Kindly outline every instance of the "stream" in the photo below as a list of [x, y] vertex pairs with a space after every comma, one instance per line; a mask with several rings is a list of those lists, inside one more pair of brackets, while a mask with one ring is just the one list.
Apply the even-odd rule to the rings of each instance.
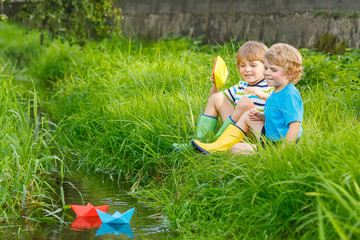
[[111, 180], [109, 177], [102, 174], [89, 174], [79, 173], [78, 175], [64, 178], [64, 187], [65, 205], [73, 204], [76, 205], [85, 205], [90, 202], [94, 206], [109, 205], [107, 213], [111, 215], [117, 211], [123, 213], [134, 207], [136, 208], [129, 224], [119, 225], [102, 224], [98, 217], [77, 218], [72, 209], [65, 210], [65, 221], [69, 224], [59, 223], [46, 223], [38, 224], [33, 228], [24, 225], [19, 232], [19, 226], [7, 227], [3, 234], [2, 239], [52, 239], [76, 240], [99, 239], [166, 239], [171, 235], [166, 225], [160, 216], [160, 210], [149, 207], [127, 193], [132, 186], [128, 184], [117, 183], [117, 180]]

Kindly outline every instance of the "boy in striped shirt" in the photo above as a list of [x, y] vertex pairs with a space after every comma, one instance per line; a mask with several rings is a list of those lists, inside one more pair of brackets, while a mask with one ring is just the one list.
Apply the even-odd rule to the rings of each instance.
[[[248, 41], [240, 47], [235, 56], [237, 61], [237, 65], [240, 75], [243, 80], [238, 83], [234, 86], [221, 92], [217, 89], [213, 79], [212, 78], [213, 85], [211, 89], [204, 113], [200, 115], [197, 126], [196, 139], [203, 139], [207, 134], [215, 132], [218, 116], [219, 114], [223, 123], [216, 135], [217, 139], [231, 123], [234, 124], [239, 120], [242, 114], [251, 109], [256, 109], [263, 112], [265, 102], [271, 90], [264, 77], [264, 70], [263, 57], [268, 48], [263, 43], [255, 41]], [[178, 145], [174, 144], [173, 147], [178, 150], [188, 147], [188, 144], [182, 144]]]

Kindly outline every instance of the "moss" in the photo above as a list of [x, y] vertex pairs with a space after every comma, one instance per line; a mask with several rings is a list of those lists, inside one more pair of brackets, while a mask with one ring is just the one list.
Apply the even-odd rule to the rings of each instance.
[[333, 11], [331, 15], [331, 18], [332, 16], [335, 20], [336, 19], [340, 18], [344, 16], [344, 12], [341, 11], [337, 9]]
[[316, 42], [315, 47], [319, 50], [317, 51], [327, 52], [331, 52], [331, 50], [335, 48], [336, 42], [336, 36], [329, 33], [324, 33], [318, 41]]
[[336, 44], [334, 52], [334, 54], [344, 54], [346, 50], [348, 47], [345, 41], [343, 40], [341, 41], [337, 44]]
[[349, 11], [336, 9], [332, 11], [324, 10], [319, 10], [314, 12], [314, 16], [317, 17], [322, 17], [326, 19], [328, 18], [332, 18], [336, 20], [336, 19], [341, 18], [347, 17], [348, 18], [355, 18], [355, 19], [360, 17], [360, 12], [355, 10], [353, 11]]
[[319, 10], [315, 12], [314, 15], [315, 17], [320, 16], [325, 18], [329, 18], [330, 16], [330, 15], [329, 11], [323, 10]]
[[349, 12], [345, 15], [349, 18], [355, 18], [355, 19], [360, 17], [360, 12], [356, 11], [352, 11], [350, 12]]
[[324, 33], [321, 37], [316, 43], [315, 46], [318, 49], [316, 50], [323, 52], [331, 54], [329, 55], [338, 54], [343, 54], [348, 46], [347, 45], [345, 41], [343, 40], [337, 43], [337, 38], [336, 36], [329, 33]]

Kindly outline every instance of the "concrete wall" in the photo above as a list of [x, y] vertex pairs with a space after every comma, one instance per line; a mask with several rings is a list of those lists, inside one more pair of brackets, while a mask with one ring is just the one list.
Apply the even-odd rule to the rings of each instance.
[[[155, 39], [167, 36], [171, 34], [195, 37], [204, 36], [212, 41], [222, 42], [234, 38], [238, 40], [259, 40], [267, 43], [286, 42], [298, 47], [313, 47], [322, 34], [327, 32], [337, 36], [339, 41], [344, 39], [349, 47], [360, 48], [360, 0], [237, 0], [132, 0], [115, 0], [115, 5], [122, 9], [124, 16], [124, 20], [122, 24], [124, 34], [128, 36]], [[351, 18], [346, 15], [350, 12], [355, 13]]]

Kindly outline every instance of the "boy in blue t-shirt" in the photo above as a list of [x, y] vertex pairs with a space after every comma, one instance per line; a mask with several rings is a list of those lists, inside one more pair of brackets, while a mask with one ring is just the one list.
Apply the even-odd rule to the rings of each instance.
[[217, 140], [213, 143], [206, 144], [195, 140], [192, 143], [196, 150], [206, 154], [219, 151], [229, 151], [232, 147], [232, 152], [237, 153], [248, 154], [256, 149], [256, 145], [243, 142], [245, 135], [251, 130], [263, 144], [267, 138], [269, 142], [279, 142], [284, 141], [295, 142], [300, 137], [302, 133], [303, 105], [301, 97], [294, 85], [297, 83], [302, 73], [302, 57], [298, 50], [287, 44], [279, 43], [274, 45], [265, 53], [264, 60], [264, 75], [269, 86], [274, 87], [274, 90], [265, 103], [265, 107], [263, 113], [254, 109], [252, 109], [243, 114], [240, 119], [236, 124], [231, 124]]

